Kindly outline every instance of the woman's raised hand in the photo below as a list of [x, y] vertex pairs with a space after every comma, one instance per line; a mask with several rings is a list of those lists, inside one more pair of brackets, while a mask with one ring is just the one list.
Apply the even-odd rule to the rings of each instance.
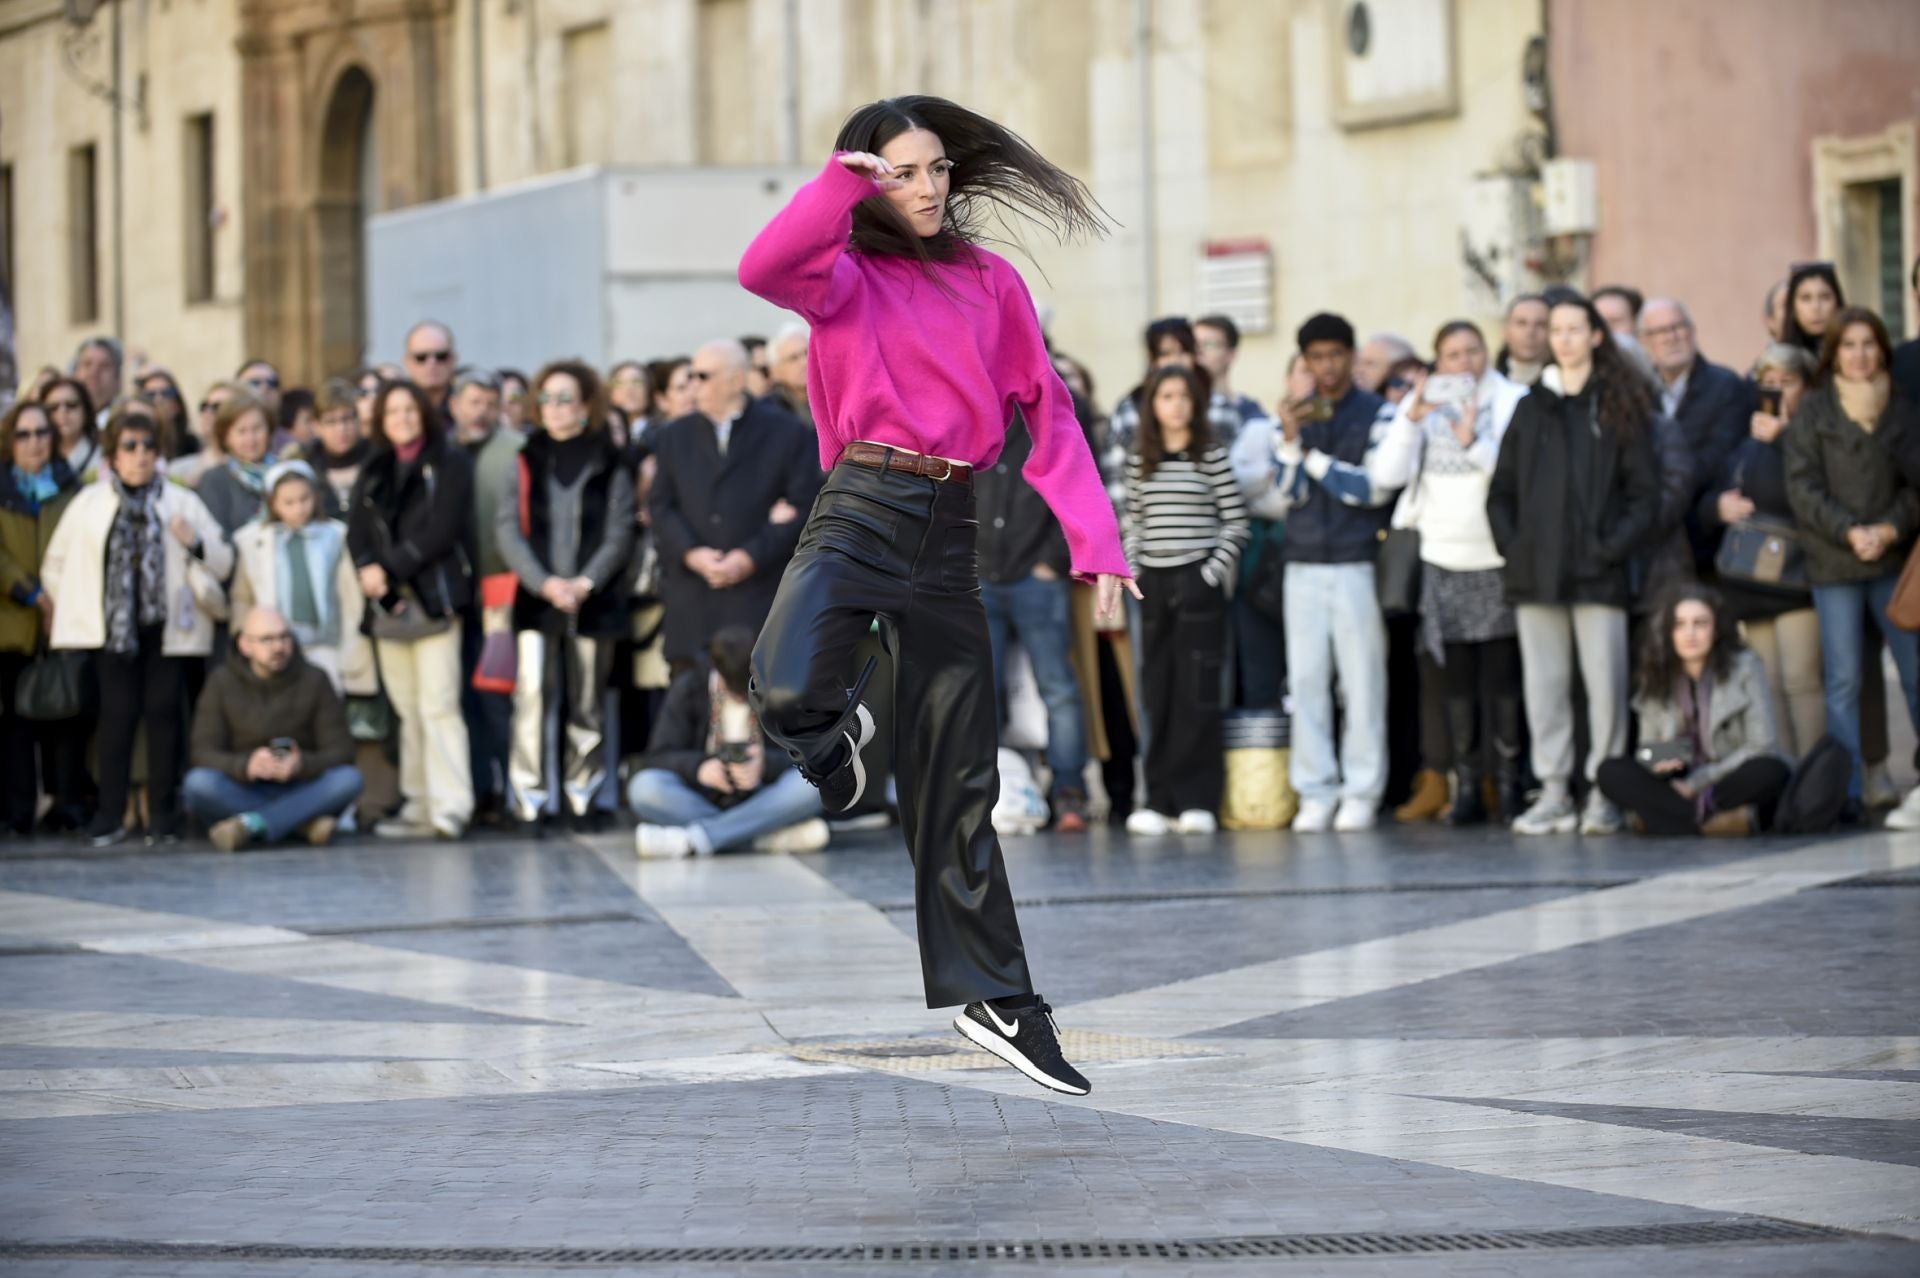
[[901, 180], [893, 177], [894, 170], [892, 165], [880, 156], [865, 152], [845, 152], [837, 157], [840, 163], [851, 171], [864, 175], [887, 189], [895, 189], [905, 184]]

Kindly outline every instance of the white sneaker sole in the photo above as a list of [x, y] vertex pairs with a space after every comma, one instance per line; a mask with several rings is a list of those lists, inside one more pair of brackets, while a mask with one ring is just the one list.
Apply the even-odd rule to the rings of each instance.
[[1576, 815], [1563, 818], [1557, 818], [1550, 822], [1529, 824], [1517, 820], [1511, 827], [1513, 833], [1524, 836], [1532, 836], [1575, 833], [1579, 827], [1579, 819]]
[[1067, 1095], [1082, 1096], [1089, 1094], [1090, 1089], [1075, 1088], [1045, 1075], [996, 1035], [991, 1034], [968, 1019], [963, 1012], [954, 1019], [954, 1027], [971, 1042], [994, 1055], [1046, 1089]]

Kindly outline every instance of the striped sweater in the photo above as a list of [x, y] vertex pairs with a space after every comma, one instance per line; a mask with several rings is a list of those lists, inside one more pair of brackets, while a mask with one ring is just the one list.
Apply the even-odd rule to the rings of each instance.
[[1129, 455], [1126, 474], [1127, 534], [1127, 560], [1137, 568], [1167, 569], [1200, 563], [1203, 577], [1216, 588], [1231, 580], [1239, 556], [1250, 536], [1248, 511], [1233, 476], [1226, 448], [1213, 446], [1196, 459], [1184, 452], [1164, 456], [1151, 475], [1146, 475], [1139, 454]]

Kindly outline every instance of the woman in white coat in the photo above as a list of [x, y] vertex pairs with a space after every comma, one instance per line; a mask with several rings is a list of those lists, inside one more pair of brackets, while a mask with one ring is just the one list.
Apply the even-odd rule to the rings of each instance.
[[1520, 668], [1515, 616], [1505, 597], [1500, 556], [1484, 508], [1506, 428], [1527, 390], [1490, 366], [1484, 337], [1473, 322], [1454, 319], [1437, 330], [1433, 373], [1416, 375], [1414, 387], [1400, 400], [1386, 435], [1369, 460], [1368, 475], [1376, 490], [1401, 489], [1391, 527], [1417, 530], [1420, 544], [1419, 639], [1421, 677], [1444, 689], [1445, 731], [1424, 733], [1453, 760], [1449, 805], [1441, 819], [1458, 826], [1488, 819], [1481, 783], [1490, 762], [1495, 778], [1499, 819], [1517, 814], [1520, 737]]
[[94, 847], [119, 843], [129, 836], [126, 818], [134, 742], [142, 721], [147, 729], [148, 841], [167, 844], [179, 840], [179, 787], [188, 667], [210, 654], [215, 624], [227, 611], [221, 583], [230, 572], [234, 557], [221, 528], [195, 493], [160, 477], [158, 427], [151, 416], [121, 412], [112, 417], [101, 442], [101, 481], [82, 488], [54, 533], [42, 566], [42, 586], [53, 602], [50, 644], [55, 649], [92, 651], [99, 690], [98, 740], [101, 804], [86, 832]]

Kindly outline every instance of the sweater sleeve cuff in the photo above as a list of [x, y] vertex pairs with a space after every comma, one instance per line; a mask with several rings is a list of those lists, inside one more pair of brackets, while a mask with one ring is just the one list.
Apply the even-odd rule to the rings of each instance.
[[1322, 481], [1331, 468], [1333, 458], [1329, 454], [1317, 450], [1311, 450], [1306, 453], [1304, 463], [1307, 474], [1316, 481]]
[[1305, 452], [1298, 438], [1289, 439], [1282, 435], [1277, 438], [1273, 451], [1276, 460], [1284, 466], [1297, 466], [1304, 460]]
[[848, 168], [840, 162], [840, 156], [849, 153], [841, 151], [833, 153], [819, 179], [822, 187], [833, 194], [845, 208], [850, 209], [863, 200], [883, 193], [883, 188], [876, 182], [864, 175]]

